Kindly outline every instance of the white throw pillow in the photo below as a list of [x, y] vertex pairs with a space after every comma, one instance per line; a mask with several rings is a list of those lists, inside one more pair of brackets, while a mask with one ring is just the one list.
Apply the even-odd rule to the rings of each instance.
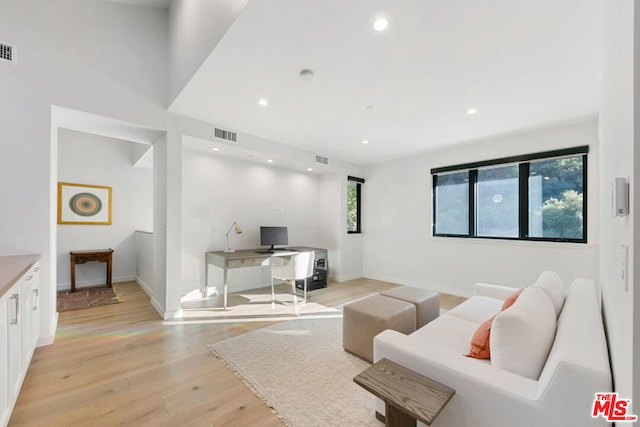
[[553, 304], [556, 314], [556, 319], [559, 315], [563, 306], [566, 292], [564, 283], [558, 274], [552, 271], [543, 271], [537, 280], [531, 287], [538, 287], [544, 290]]
[[494, 319], [490, 334], [491, 365], [525, 377], [537, 380], [546, 362], [554, 339], [556, 328], [556, 318], [553, 305], [543, 289], [530, 287], [524, 290], [512, 306], [499, 314]]

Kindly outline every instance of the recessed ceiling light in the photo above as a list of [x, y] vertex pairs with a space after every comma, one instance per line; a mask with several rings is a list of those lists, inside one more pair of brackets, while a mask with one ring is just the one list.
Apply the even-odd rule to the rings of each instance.
[[370, 142], [367, 140], [362, 140], [362, 144], [367, 144]]
[[469, 108], [466, 113], [469, 115], [473, 115], [477, 113], [477, 109], [473, 108]]
[[383, 31], [388, 28], [389, 23], [387, 19], [382, 17], [375, 20], [373, 26], [374, 30], [379, 31]]
[[308, 171], [310, 172], [314, 170], [311, 168], [307, 168], [307, 172]]
[[303, 80], [310, 80], [313, 78], [314, 74], [313, 70], [309, 69], [302, 69], [299, 73], [299, 77]]
[[215, 147], [211, 149], [213, 150], [212, 151], [216, 152], [220, 151], [220, 149], [216, 147]]
[[262, 106], [268, 106], [269, 103], [267, 99], [263, 98], [261, 98], [258, 102], [259, 105]]
[[275, 161], [271, 159], [269, 159], [268, 158], [267, 163], [272, 163]]

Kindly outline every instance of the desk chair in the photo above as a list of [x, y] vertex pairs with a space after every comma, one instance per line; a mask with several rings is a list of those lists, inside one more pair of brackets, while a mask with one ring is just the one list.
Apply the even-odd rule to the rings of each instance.
[[300, 252], [291, 256], [290, 260], [282, 265], [277, 265], [271, 264], [271, 276], [272, 298], [272, 303], [276, 303], [275, 299], [274, 280], [278, 279], [287, 281], [291, 281], [292, 287], [292, 294], [296, 297], [295, 284], [296, 280], [304, 280], [304, 300], [300, 303], [306, 303], [307, 299], [307, 278], [313, 275], [314, 263], [314, 252]]

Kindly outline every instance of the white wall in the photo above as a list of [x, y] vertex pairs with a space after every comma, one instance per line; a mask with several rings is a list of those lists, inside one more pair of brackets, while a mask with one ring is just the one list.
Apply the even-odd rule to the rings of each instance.
[[71, 0], [21, 0], [3, 2], [0, 17], [1, 39], [17, 46], [17, 65], [0, 63], [0, 114], [3, 132], [0, 136], [0, 183], [0, 199], [5, 207], [12, 208], [0, 210], [0, 254], [42, 253], [42, 335], [50, 342], [53, 338], [55, 323], [56, 258], [55, 231], [55, 197], [52, 192], [57, 176], [55, 172], [57, 148], [53, 146], [57, 133], [52, 134], [52, 105], [60, 105], [163, 130], [166, 118], [167, 10], [132, 7], [101, 1]]
[[[235, 220], [242, 229], [243, 234], [236, 234], [232, 231], [229, 235], [231, 247], [235, 249], [260, 248], [259, 225], [288, 226], [289, 245], [321, 246], [320, 219], [324, 213], [319, 204], [319, 179], [317, 175], [246, 161], [228, 158], [192, 150], [183, 150], [182, 207], [183, 250], [182, 283], [183, 294], [200, 287], [204, 281], [204, 252], [211, 250], [225, 250], [227, 245], [225, 234]], [[231, 271], [230, 286], [235, 290], [268, 285], [265, 274], [258, 269], [245, 268]], [[211, 268], [210, 286], [219, 286], [223, 280], [219, 270]], [[276, 208], [282, 208], [284, 213], [277, 213]]]
[[153, 261], [154, 257], [154, 250], [153, 233], [136, 230], [134, 240], [136, 255], [136, 282], [144, 289], [147, 294], [151, 296], [155, 294], [157, 290], [154, 284], [153, 275], [154, 277], [154, 265]]
[[634, 62], [634, 109], [633, 168], [633, 177], [630, 181], [630, 201], [634, 219], [631, 223], [633, 231], [633, 243], [629, 251], [628, 265], [630, 266], [627, 274], [629, 278], [629, 287], [633, 295], [633, 329], [632, 340], [633, 344], [632, 355], [633, 364], [631, 378], [632, 392], [631, 396], [636, 402], [635, 408], [640, 407], [637, 403], [640, 398], [640, 291], [636, 291], [636, 284], [640, 284], [640, 268], [636, 268], [640, 259], [640, 227], [634, 224], [640, 210], [640, 150], [638, 146], [639, 135], [637, 129], [640, 129], [640, 108], [638, 108], [640, 93], [640, 50], [640, 8], [634, 1], [634, 48], [633, 52]]
[[322, 246], [328, 250], [327, 255], [329, 266], [329, 277], [335, 280], [339, 280], [339, 276], [338, 272], [342, 271], [341, 252], [341, 234], [346, 232], [346, 218], [345, 220], [344, 231], [339, 220], [341, 213], [341, 199], [339, 193], [342, 181], [342, 174], [338, 173], [331, 173], [321, 177], [319, 183], [319, 188], [318, 201], [323, 213], [318, 220], [322, 231], [321, 236]]
[[212, 51], [247, 4], [249, 0], [172, 0], [169, 11], [169, 53], [170, 57], [169, 64], [169, 101], [173, 101]]
[[331, 278], [339, 282], [359, 278], [363, 276], [363, 234], [347, 234], [347, 188], [348, 184], [347, 177], [351, 176], [364, 177], [363, 167], [351, 164], [343, 163], [338, 166], [338, 171], [321, 177], [320, 196], [323, 214], [321, 220], [323, 241], [329, 250], [328, 256], [330, 265], [329, 274]]
[[[638, 4], [631, 0], [606, 2], [603, 78], [603, 96], [600, 120], [600, 135], [601, 145], [600, 168], [601, 174], [600, 187], [602, 195], [600, 226], [601, 249], [599, 262], [604, 314], [609, 345], [615, 388], [622, 398], [635, 400], [634, 413], [638, 412], [640, 393], [640, 354], [639, 323], [640, 292], [636, 292], [635, 285], [640, 282], [640, 269], [636, 268], [639, 258], [636, 243], [640, 237], [640, 230], [634, 223], [640, 208], [638, 162], [640, 151], [637, 147], [640, 111], [638, 102], [640, 47], [640, 21]], [[631, 206], [630, 215], [623, 217], [612, 217], [610, 205], [612, 181], [614, 177], [626, 177], [631, 184]], [[621, 250], [622, 245], [629, 247], [629, 267], [626, 280], [620, 278]]]
[[[348, 175], [363, 176], [363, 170], [361, 166], [331, 158], [328, 165], [315, 164], [315, 153], [281, 144], [248, 134], [238, 133], [238, 143], [232, 147], [212, 138], [212, 124], [171, 114], [173, 124], [178, 128], [183, 136], [183, 146], [191, 150], [201, 150], [205, 147], [210, 147], [205, 151], [211, 156], [210, 146], [218, 146], [231, 157], [224, 157], [224, 161], [234, 162], [233, 157], [242, 164], [264, 167], [264, 163], [256, 163], [268, 159], [275, 159], [276, 163], [268, 167], [270, 170], [277, 169], [277, 165], [285, 165], [278, 170], [285, 171], [292, 176], [307, 175], [307, 168], [312, 166], [318, 181], [317, 199], [312, 203], [318, 207], [317, 222], [319, 229], [316, 246], [328, 249], [329, 267], [329, 276], [339, 281], [362, 276], [362, 258], [361, 237], [346, 236], [346, 196]], [[183, 273], [184, 289], [192, 289], [195, 285], [196, 277], [191, 273]], [[195, 271], [195, 258], [202, 258], [200, 272], [204, 267], [204, 253], [191, 252], [190, 271]], [[234, 273], [234, 274], [249, 274], [254, 276], [240, 278], [235, 282], [259, 282], [259, 273]], [[227, 229], [235, 219], [230, 219], [227, 225], [222, 224], [222, 240]], [[246, 181], [240, 180], [237, 184], [240, 189], [247, 185]], [[182, 168], [185, 177], [190, 173], [185, 163]], [[181, 157], [182, 153], [174, 153], [171, 160]], [[248, 154], [252, 156], [253, 162], [244, 161]], [[183, 196], [178, 205], [186, 203]], [[217, 249], [224, 249], [225, 242]], [[186, 218], [181, 224], [188, 224]], [[184, 193], [187, 186], [182, 185]], [[286, 216], [292, 211], [285, 211]], [[310, 243], [301, 242], [304, 246]]]
[[[61, 129], [58, 138], [58, 180], [64, 182], [108, 186], [112, 187], [112, 225], [82, 225], [58, 224], [57, 253], [58, 264], [57, 275], [57, 289], [70, 289], [69, 251], [108, 248], [114, 249], [113, 260], [113, 282], [134, 280], [136, 273], [136, 260], [134, 236], [135, 230], [153, 230], [153, 172], [149, 169], [137, 168], [132, 165], [132, 154], [138, 144], [126, 141], [69, 130]], [[76, 287], [101, 285], [105, 283], [105, 264], [94, 262], [76, 266]]]
[[[597, 278], [597, 235], [595, 226], [597, 222], [598, 178], [597, 163], [598, 151], [596, 119], [581, 123], [462, 145], [377, 165], [366, 167], [366, 182], [363, 187], [364, 276], [466, 296], [472, 295], [472, 285], [478, 281], [516, 286], [531, 284], [543, 270], [556, 270], [567, 283], [575, 277]], [[498, 241], [490, 240], [431, 237], [432, 211], [432, 194], [431, 168], [576, 146], [589, 145], [588, 220], [588, 244], [576, 244]]]

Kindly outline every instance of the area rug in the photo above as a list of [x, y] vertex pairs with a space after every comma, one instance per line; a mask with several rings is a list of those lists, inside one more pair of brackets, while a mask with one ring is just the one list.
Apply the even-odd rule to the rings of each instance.
[[313, 319], [303, 318], [283, 322], [208, 346], [215, 354], [263, 400], [286, 425], [297, 427], [314, 426], [371, 426], [379, 427], [384, 425], [376, 420], [372, 395], [353, 382], [353, 377], [371, 365], [367, 362], [344, 351], [342, 347], [342, 318]]
[[100, 286], [101, 287], [78, 288], [72, 293], [68, 290], [57, 292], [57, 311], [60, 312], [83, 309], [107, 305], [119, 303], [125, 301], [117, 295], [114, 287]]

